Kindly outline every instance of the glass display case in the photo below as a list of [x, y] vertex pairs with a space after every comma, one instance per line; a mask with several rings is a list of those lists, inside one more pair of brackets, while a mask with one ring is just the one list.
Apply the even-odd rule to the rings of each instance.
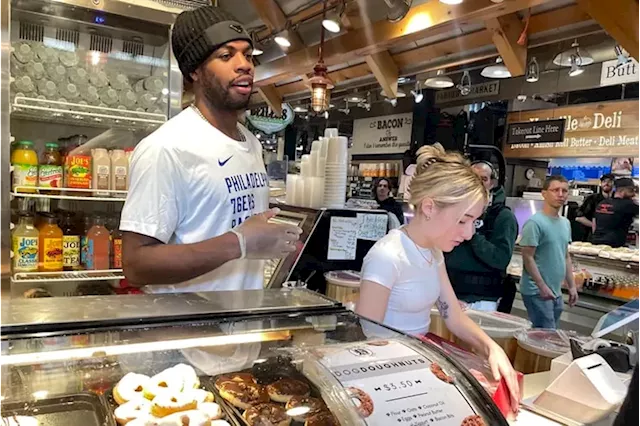
[[[69, 299], [21, 299], [3, 307], [2, 367], [2, 416], [7, 424], [48, 424], [47, 420], [65, 418], [64, 425], [167, 424], [264, 425], [269, 424], [322, 425], [507, 425], [506, 421], [480, 385], [464, 367], [434, 346], [363, 319], [323, 296], [303, 289], [270, 289], [244, 292], [200, 293], [187, 295], [87, 296], [80, 305]], [[60, 315], [60, 302], [74, 308]], [[136, 405], [135, 413], [125, 410]], [[133, 418], [146, 417], [146, 422]]]

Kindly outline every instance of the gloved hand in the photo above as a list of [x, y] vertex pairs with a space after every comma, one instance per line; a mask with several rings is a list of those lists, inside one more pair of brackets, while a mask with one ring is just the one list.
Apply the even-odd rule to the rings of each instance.
[[270, 259], [286, 257], [290, 253], [296, 250], [296, 244], [302, 231], [298, 226], [282, 224], [269, 223], [269, 220], [277, 215], [281, 209], [274, 208], [263, 213], [252, 216], [237, 227], [230, 231], [238, 236], [241, 250], [241, 258], [256, 259]]

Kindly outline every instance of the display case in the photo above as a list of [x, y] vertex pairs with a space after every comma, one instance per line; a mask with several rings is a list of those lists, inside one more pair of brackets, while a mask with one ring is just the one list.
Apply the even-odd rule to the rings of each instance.
[[[14, 417], [26, 423], [33, 418], [42, 422], [48, 416], [66, 419], [65, 426], [115, 425], [114, 411], [123, 400], [122, 396], [146, 387], [162, 396], [159, 379], [180, 399], [187, 390], [200, 388], [213, 394], [214, 402], [207, 405], [198, 401], [189, 412], [193, 422], [198, 415], [192, 411], [205, 411], [205, 415], [235, 425], [253, 424], [428, 425], [503, 425], [507, 424], [487, 394], [465, 368], [434, 345], [404, 335], [361, 318], [332, 301], [308, 290], [295, 289], [165, 295], [85, 297], [81, 305], [71, 299], [21, 299], [2, 306], [2, 415], [8, 423]], [[130, 372], [145, 382], [139, 387], [121, 379]], [[271, 423], [259, 423], [260, 416], [282, 416]], [[250, 405], [270, 401], [269, 405], [257, 405], [252, 419]], [[170, 383], [175, 380], [180, 383], [180, 391]], [[123, 424], [123, 413], [119, 409], [118, 420]], [[151, 406], [162, 406], [157, 398]], [[61, 314], [60, 305], [70, 308]]]

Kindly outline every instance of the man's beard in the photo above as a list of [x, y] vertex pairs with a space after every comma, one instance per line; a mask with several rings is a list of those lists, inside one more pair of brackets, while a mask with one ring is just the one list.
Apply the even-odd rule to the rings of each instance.
[[229, 88], [224, 88], [218, 79], [213, 75], [206, 72], [201, 82], [203, 93], [208, 103], [213, 107], [217, 109], [233, 111], [244, 110], [246, 109], [250, 101], [250, 97], [243, 99], [233, 99]]

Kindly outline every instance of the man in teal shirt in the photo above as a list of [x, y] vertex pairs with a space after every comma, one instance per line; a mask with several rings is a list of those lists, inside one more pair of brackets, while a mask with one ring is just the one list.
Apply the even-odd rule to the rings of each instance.
[[574, 306], [577, 301], [578, 296], [573, 277], [573, 269], [571, 259], [568, 252], [568, 247], [571, 241], [571, 229], [570, 222], [564, 217], [560, 215], [560, 211], [566, 202], [568, 195], [568, 180], [561, 176], [550, 176], [545, 182], [542, 192], [544, 203], [542, 211], [533, 215], [524, 225], [520, 242], [524, 267], [520, 287], [520, 291], [530, 320], [535, 328], [557, 328], [563, 308], [563, 301], [561, 289], [562, 281], [567, 280], [569, 293], [569, 306]]

